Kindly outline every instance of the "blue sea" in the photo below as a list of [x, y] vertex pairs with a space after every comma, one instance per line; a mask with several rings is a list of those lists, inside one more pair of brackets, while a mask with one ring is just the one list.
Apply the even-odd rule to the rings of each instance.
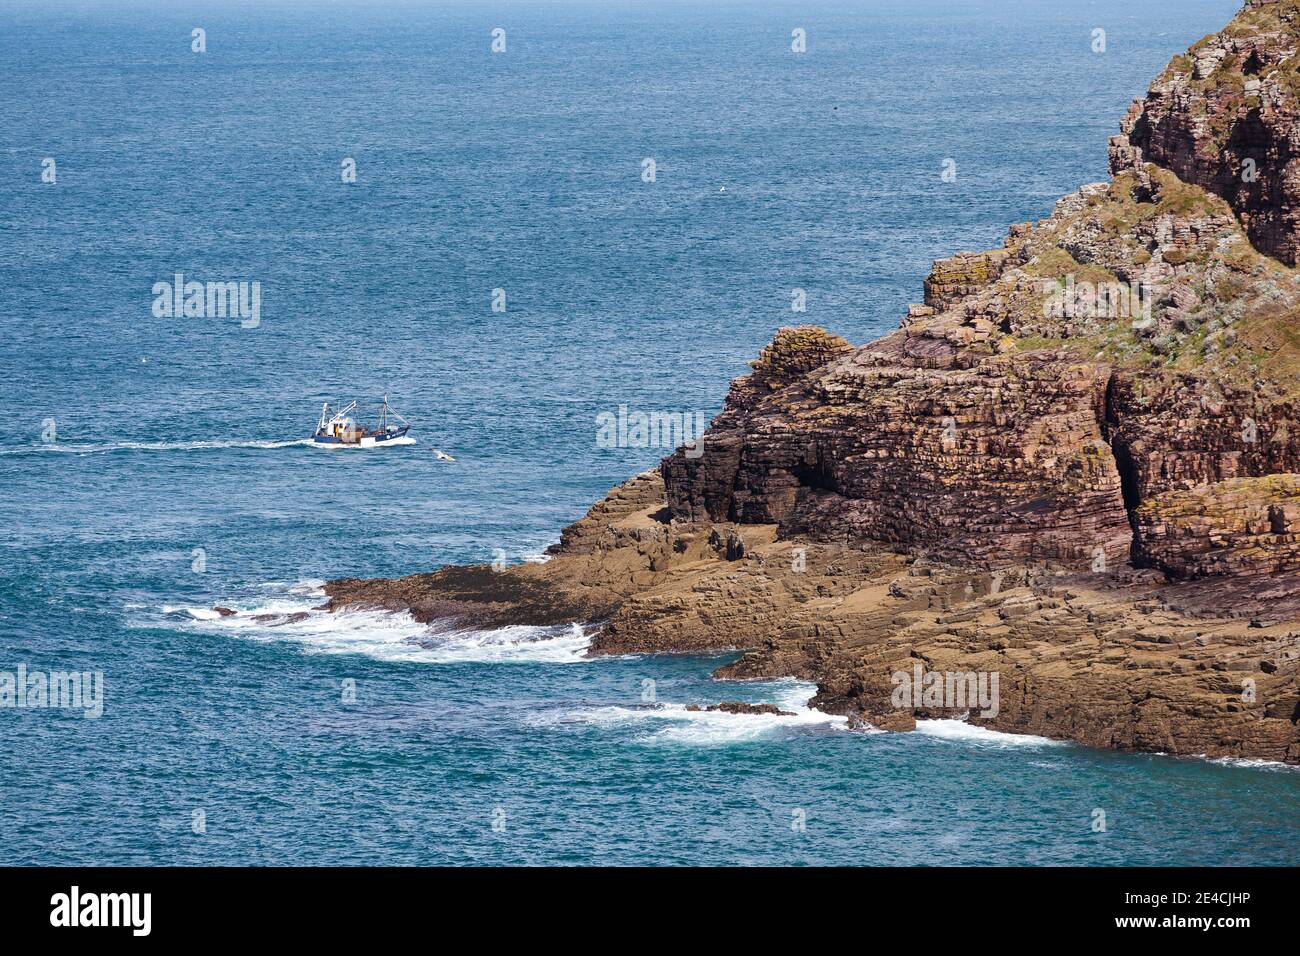
[[[999, 245], [1009, 224], [1046, 216], [1059, 196], [1106, 175], [1106, 137], [1168, 59], [1233, 15], [1235, 0], [873, 0], [862, 2], [225, 3], [0, 2], [0, 410], [0, 670], [101, 672], [103, 716], [58, 708], [0, 708], [0, 847], [8, 864], [1300, 864], [1300, 774], [1284, 767], [1112, 753], [938, 722], [910, 735], [858, 733], [804, 705], [814, 688], [797, 682], [722, 684], [709, 676], [728, 656], [586, 659], [583, 626], [430, 636], [400, 615], [312, 613], [329, 577], [399, 575], [459, 562], [533, 560], [614, 484], [655, 464], [667, 449], [597, 447], [596, 416], [619, 409], [715, 414], [728, 386], [783, 323], [816, 322], [860, 344], [895, 327], [935, 257]], [[384, 397], [414, 424], [415, 444], [367, 453], [307, 446], [322, 403]], [[154, 286], [179, 272], [189, 280], [259, 282], [258, 318], [156, 316]], [[781, 702], [795, 718], [690, 713], [684, 705], [734, 699]]]

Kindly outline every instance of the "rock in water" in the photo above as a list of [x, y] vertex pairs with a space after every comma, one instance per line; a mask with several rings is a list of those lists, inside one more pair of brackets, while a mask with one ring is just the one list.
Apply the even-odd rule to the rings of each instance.
[[723, 701], [718, 704], [702, 707], [698, 705], [688, 705], [685, 709], [689, 712], [721, 712], [733, 714], [795, 716], [793, 712], [784, 711], [772, 704], [765, 703], [755, 704], [738, 701]]

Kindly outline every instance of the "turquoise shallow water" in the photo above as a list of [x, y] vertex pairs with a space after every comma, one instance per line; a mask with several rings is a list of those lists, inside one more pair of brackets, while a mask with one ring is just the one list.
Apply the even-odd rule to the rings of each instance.
[[[1171, 55], [1230, 17], [1234, 2], [937, 2], [533, 5], [247, 5], [216, 13], [174, 5], [0, 6], [0, 323], [0, 399], [8, 414], [0, 480], [0, 668], [102, 670], [106, 709], [98, 721], [60, 710], [0, 710], [0, 842], [9, 863], [1296, 863], [1300, 857], [1300, 776], [1290, 770], [1094, 752], [1050, 742], [975, 735], [948, 724], [911, 736], [857, 734], [800, 706], [812, 689], [795, 683], [720, 685], [708, 679], [721, 658], [583, 660], [584, 634], [567, 629], [433, 636], [399, 618], [314, 616], [277, 628], [252, 616], [310, 609], [329, 576], [409, 573], [450, 562], [533, 558], [611, 485], [657, 461], [661, 450], [597, 448], [595, 416], [619, 408], [715, 413], [731, 379], [783, 323], [802, 318], [863, 342], [895, 326], [935, 256], [997, 244], [1009, 223], [1046, 215], [1057, 196], [1105, 175], [1105, 144], [1125, 107]], [[371, 454], [330, 454], [301, 446], [321, 401], [387, 394], [415, 423], [419, 445]], [[151, 286], [179, 271], [196, 278], [259, 280], [262, 323], [153, 317]], [[800, 715], [781, 719], [686, 715], [683, 704], [734, 698], [781, 701]], [[790, 289], [807, 289], [808, 314], [791, 316]], [[808, 30], [809, 53], [788, 52], [793, 27]], [[193, 26], [207, 29], [208, 53], [189, 52]], [[507, 29], [507, 53], [490, 54], [490, 30]], [[357, 160], [357, 183], [339, 181], [342, 158]], [[56, 159], [58, 183], [40, 182], [43, 158]], [[657, 182], [640, 181], [643, 158], [656, 158]], [[1090, 51], [1095, 27], [1107, 29], [1107, 52]], [[494, 288], [506, 289], [507, 311], [490, 310]], [[1093, 809], [1106, 810], [1107, 832], [1092, 832]], [[939, 179], [946, 158], [958, 164], [955, 184]], [[215, 620], [215, 603], [242, 613]]]

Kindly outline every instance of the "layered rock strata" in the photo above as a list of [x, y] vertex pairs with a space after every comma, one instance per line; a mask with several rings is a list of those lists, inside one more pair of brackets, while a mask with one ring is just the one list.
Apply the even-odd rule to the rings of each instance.
[[[1292, 155], [1300, 72], [1300, 1], [1254, 0], [1228, 27], [1174, 60], [1129, 113], [1111, 144], [1112, 179], [1066, 196], [1044, 220], [1012, 226], [1001, 248], [940, 259], [898, 330], [861, 348], [817, 327], [783, 329], [731, 389], [701, 446], [618, 488], [563, 534], [548, 563], [505, 569], [453, 568], [391, 581], [350, 579], [328, 585], [332, 609], [358, 604], [409, 610], [422, 620], [448, 627], [599, 622], [592, 653], [745, 650], [719, 676], [741, 678], [798, 675], [818, 682], [816, 705], [878, 727], [906, 730], [919, 718], [956, 715], [999, 729], [1121, 749], [1300, 762], [1300, 279], [1300, 169]], [[923, 670], [999, 676], [999, 707], [897, 699], [898, 676]]]

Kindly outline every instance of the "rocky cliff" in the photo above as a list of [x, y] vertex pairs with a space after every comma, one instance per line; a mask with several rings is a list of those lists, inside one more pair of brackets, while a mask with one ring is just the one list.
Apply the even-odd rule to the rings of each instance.
[[1173, 171], [1180, 178], [1226, 198], [1258, 249], [1292, 266], [1300, 253], [1300, 142], [1295, 138], [1300, 111], [1300, 8], [1291, 0], [1249, 0], [1244, 10], [1222, 31], [1198, 42], [1183, 56], [1176, 57], [1154, 82], [1145, 100], [1136, 101], [1122, 123], [1122, 135], [1112, 140], [1112, 173], [1151, 163]]
[[[749, 648], [722, 676], [802, 675], [819, 682], [817, 704], [878, 726], [906, 730], [920, 717], [957, 713], [1005, 730], [1072, 738], [1091, 745], [1300, 762], [1300, 278], [1300, 173], [1290, 143], [1300, 139], [1295, 90], [1300, 87], [1300, 1], [1252, 0], [1229, 26], [1174, 60], [1130, 111], [1110, 148], [1113, 178], [1063, 198], [1047, 219], [1012, 226], [1001, 248], [940, 260], [898, 330], [860, 348], [816, 327], [782, 329], [731, 391], [698, 450], [670, 455], [657, 472], [632, 479], [565, 532], [549, 563], [505, 570], [454, 568], [394, 581], [340, 580], [329, 585], [332, 607], [364, 603], [411, 610], [423, 619], [482, 625], [600, 621], [593, 653]], [[1003, 703], [995, 715], [942, 702], [901, 707], [891, 693], [895, 676], [920, 662], [933, 671], [998, 673]]]

